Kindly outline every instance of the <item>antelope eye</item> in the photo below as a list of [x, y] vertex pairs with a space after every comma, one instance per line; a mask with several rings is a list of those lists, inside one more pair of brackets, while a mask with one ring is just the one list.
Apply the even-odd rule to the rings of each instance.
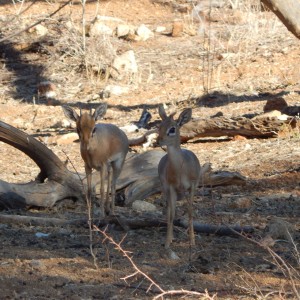
[[171, 127], [171, 129], [170, 127], [167, 133], [168, 136], [174, 136], [176, 133], [176, 128], [175, 127]]

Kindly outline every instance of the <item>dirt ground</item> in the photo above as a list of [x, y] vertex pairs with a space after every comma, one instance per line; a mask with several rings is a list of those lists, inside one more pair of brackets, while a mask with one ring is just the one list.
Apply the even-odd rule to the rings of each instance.
[[[169, 292], [166, 299], [259, 299], [300, 299], [300, 260], [297, 245], [300, 239], [300, 131], [284, 130], [278, 137], [266, 139], [228, 138], [209, 138], [190, 141], [183, 146], [195, 152], [202, 164], [210, 162], [214, 170], [237, 172], [246, 177], [246, 184], [242, 186], [224, 186], [199, 188], [194, 205], [195, 220], [199, 223], [252, 226], [254, 231], [248, 238], [202, 234], [196, 235], [196, 247], [190, 251], [187, 232], [181, 228], [176, 228], [172, 249], [180, 258], [176, 260], [170, 259], [163, 247], [167, 229], [154, 227], [126, 231], [116, 226], [107, 227], [107, 232], [130, 256], [139, 269], [156, 282], [154, 286], [140, 273], [125, 280], [123, 278], [135, 273], [134, 265], [99, 233], [95, 234], [94, 249], [97, 260], [96, 268], [89, 247], [89, 234], [87, 226], [38, 226], [30, 224], [0, 222], [0, 299], [151, 299], [164, 291]], [[267, 100], [282, 98], [291, 106], [300, 106], [300, 57], [299, 42], [270, 12], [261, 11], [257, 1], [235, 1], [240, 4], [232, 9], [226, 0], [223, 7], [213, 7], [211, 11], [212, 22], [206, 24], [204, 29], [191, 15], [198, 2], [188, 1], [113, 0], [86, 3], [86, 21], [91, 21], [96, 14], [117, 17], [134, 26], [145, 24], [155, 35], [146, 41], [133, 41], [114, 38], [113, 45], [118, 53], [133, 49], [139, 66], [137, 78], [119, 81], [109, 77], [107, 81], [77, 65], [77, 56], [63, 57], [62, 46], [74, 46], [65, 39], [68, 33], [60, 22], [71, 19], [79, 22], [82, 14], [81, 4], [73, 2], [41, 24], [50, 29], [49, 39], [42, 39], [27, 30], [1, 43], [0, 76], [0, 120], [31, 134], [43, 142], [64, 162], [68, 157], [79, 172], [83, 172], [83, 164], [79, 151], [79, 144], [75, 142], [57, 143], [57, 139], [67, 132], [65, 128], [57, 124], [64, 119], [61, 104], [69, 103], [94, 107], [101, 101], [108, 102], [108, 111], [104, 121], [124, 126], [138, 120], [145, 104], [152, 115], [151, 123], [159, 120], [157, 106], [163, 102], [169, 111], [193, 107], [193, 118], [208, 118], [220, 112], [226, 117], [254, 116], [262, 113]], [[20, 2], [0, 1], [1, 39], [33, 23], [58, 8], [60, 2]], [[38, 167], [24, 154], [0, 141], [1, 180], [18, 183], [24, 183], [34, 179], [39, 173]], [[66, 199], [47, 209], [31, 207], [25, 210], [3, 210], [1, 214], [71, 219], [86, 216], [86, 204]], [[56, 85], [56, 99], [41, 98], [37, 104], [36, 89], [38, 83], [47, 79]], [[112, 94], [103, 100], [99, 96], [107, 84], [125, 87], [129, 90], [119, 95]], [[170, 34], [175, 20], [180, 20], [184, 27], [183, 35], [175, 37]], [[145, 200], [155, 205], [158, 211], [164, 212], [161, 195], [157, 194]], [[186, 211], [184, 201], [179, 201], [177, 215], [184, 216]], [[134, 146], [132, 152], [142, 152], [142, 146]], [[158, 26], [165, 26], [164, 34], [156, 31]], [[180, 296], [174, 293], [179, 290], [186, 290]], [[27, 6], [27, 11], [15, 16]], [[208, 91], [211, 95], [202, 100]], [[204, 8], [204, 14], [208, 15], [208, 10]], [[192, 295], [194, 291], [203, 295]], [[117, 210], [131, 209], [118, 207]]]

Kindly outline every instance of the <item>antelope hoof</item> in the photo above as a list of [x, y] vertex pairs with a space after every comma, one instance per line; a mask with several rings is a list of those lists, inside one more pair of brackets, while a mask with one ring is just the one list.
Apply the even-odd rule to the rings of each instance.
[[170, 249], [172, 248], [167, 248], [166, 250], [168, 258], [174, 260], [178, 260], [181, 258], [172, 250]]

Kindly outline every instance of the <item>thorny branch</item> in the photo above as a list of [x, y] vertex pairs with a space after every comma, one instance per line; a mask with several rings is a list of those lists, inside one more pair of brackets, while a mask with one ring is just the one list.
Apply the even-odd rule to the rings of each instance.
[[113, 245], [115, 246], [117, 250], [121, 252], [123, 256], [127, 258], [135, 270], [136, 272], [120, 279], [124, 280], [127, 284], [126, 280], [138, 274], [140, 274], [150, 282], [151, 284], [147, 291], [148, 292], [152, 286], [155, 286], [161, 293], [165, 293], [165, 291], [155, 282], [146, 274], [138, 268], [138, 267], [133, 260], [131, 256], [130, 257], [131, 252], [129, 251], [124, 250], [121, 245], [124, 240], [125, 236], [120, 243], [115, 242], [113, 238], [109, 236], [106, 232], [106, 228], [105, 230], [100, 230], [98, 227], [94, 226], [94, 229], [99, 232], [105, 237], [104, 241], [107, 240]]
[[148, 293], [152, 288], [153, 286], [157, 288], [159, 294], [153, 298], [153, 300], [162, 299], [163, 299], [164, 296], [169, 295], [187, 295], [200, 296], [205, 298], [203, 299], [211, 300], [215, 299], [216, 295], [216, 294], [212, 296], [209, 295], [207, 290], [205, 290], [205, 293], [195, 292], [197, 291], [191, 291], [183, 289], [175, 290], [167, 290], [169, 291], [164, 290], [161, 286], [152, 279], [137, 266], [130, 255], [132, 253], [129, 251], [127, 251], [123, 249], [121, 245], [125, 238], [125, 237], [118, 243], [111, 237], [106, 233], [106, 229], [104, 230], [99, 229], [98, 227], [94, 225], [93, 227], [95, 231], [97, 231], [101, 233], [104, 237], [104, 241], [108, 240], [111, 244], [115, 246], [115, 249], [122, 253], [124, 257], [128, 259], [128, 260], [134, 268], [135, 272], [120, 279], [125, 280], [126, 284], [128, 282], [126, 280], [139, 274], [143, 276], [146, 280], [150, 282], [150, 284], [146, 292]]

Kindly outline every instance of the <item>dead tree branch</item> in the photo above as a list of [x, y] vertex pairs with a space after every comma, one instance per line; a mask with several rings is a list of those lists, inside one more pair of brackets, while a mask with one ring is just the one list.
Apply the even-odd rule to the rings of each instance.
[[[20, 150], [32, 159], [40, 169], [38, 177], [33, 181], [23, 184], [18, 184], [10, 183], [0, 180], [0, 207], [7, 208], [17, 208], [30, 206], [51, 207], [57, 202], [66, 198], [84, 201], [84, 187], [86, 186], [85, 175], [75, 174], [68, 170], [64, 164], [50, 149], [33, 137], [3, 122], [0, 122], [0, 140]], [[157, 167], [160, 160], [166, 153], [161, 150], [153, 150], [138, 154], [128, 155], [123, 169], [117, 183], [117, 192], [120, 197], [124, 199], [125, 205], [130, 206], [133, 201], [144, 199], [156, 193], [159, 193], [161, 188], [158, 176]], [[216, 172], [212, 173], [210, 164], [205, 164], [202, 168], [202, 178], [199, 184], [211, 186], [234, 184], [245, 184], [245, 177], [237, 173], [223, 172]], [[93, 187], [98, 194], [99, 176], [93, 176]]]
[[292, 34], [299, 39], [300, 39], [300, 2], [297, 0], [261, 0], [261, 2], [275, 14], [286, 27]]

